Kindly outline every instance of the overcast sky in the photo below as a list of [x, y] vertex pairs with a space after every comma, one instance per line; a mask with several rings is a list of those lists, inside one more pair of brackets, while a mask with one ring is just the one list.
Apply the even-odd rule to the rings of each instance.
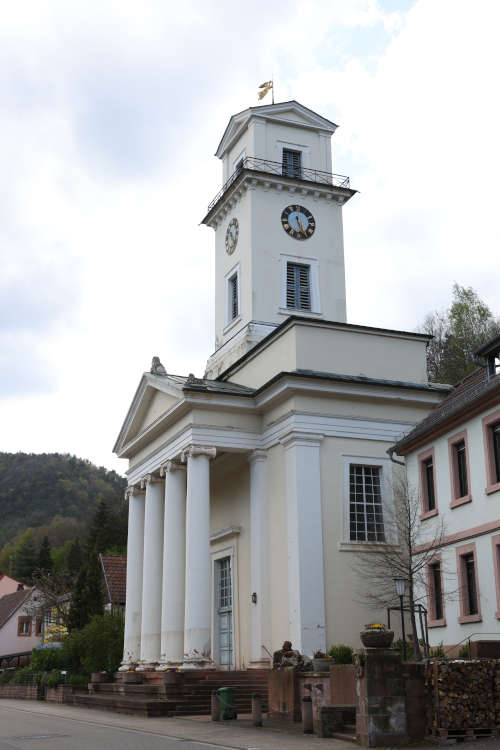
[[499, 98], [498, 93], [500, 4], [495, 0], [226, 0], [26, 0], [16, 3], [3, 1], [0, 31], [0, 254], [0, 450], [69, 452], [123, 472], [127, 465], [113, 456], [112, 447], [143, 371], [149, 369], [152, 356], [158, 354], [169, 372], [201, 376], [213, 346], [213, 231], [198, 224], [221, 183], [220, 163], [213, 155], [230, 115], [257, 103], [257, 85], [274, 75], [277, 102], [293, 98], [340, 125], [333, 138], [335, 172], [350, 175], [352, 186], [360, 191], [344, 209], [348, 322], [414, 330], [428, 310], [448, 306], [453, 282], [471, 286], [499, 314]]

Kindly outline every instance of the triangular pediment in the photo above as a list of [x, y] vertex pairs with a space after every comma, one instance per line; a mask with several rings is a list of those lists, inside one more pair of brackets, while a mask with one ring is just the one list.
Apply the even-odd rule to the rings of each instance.
[[248, 125], [252, 117], [258, 117], [284, 124], [291, 124], [323, 131], [331, 135], [336, 130], [337, 125], [294, 100], [288, 102], [252, 107], [234, 115], [230, 119], [215, 155], [221, 158]]
[[164, 414], [172, 409], [183, 397], [182, 388], [186, 379], [181, 377], [165, 375], [157, 375], [146, 372], [142, 377], [135, 395], [124, 422], [114, 448], [114, 453], [120, 453], [124, 446], [146, 430]]

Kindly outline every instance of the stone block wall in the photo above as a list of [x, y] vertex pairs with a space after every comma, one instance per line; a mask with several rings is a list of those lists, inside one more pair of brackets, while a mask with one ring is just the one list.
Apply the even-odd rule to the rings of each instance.
[[400, 744], [408, 740], [408, 734], [406, 712], [406, 694], [400, 654], [392, 649], [368, 648], [361, 652], [357, 690], [356, 719], [356, 732], [359, 743], [367, 747], [373, 747]]
[[39, 700], [41, 697], [41, 688], [37, 685], [0, 685], [0, 698], [26, 699], [33, 700]]

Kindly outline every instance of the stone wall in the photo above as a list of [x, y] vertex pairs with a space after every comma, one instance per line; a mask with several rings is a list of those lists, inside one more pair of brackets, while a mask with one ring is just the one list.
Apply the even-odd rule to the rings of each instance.
[[0, 698], [28, 699], [31, 700], [40, 700], [41, 696], [41, 688], [37, 685], [0, 685]]

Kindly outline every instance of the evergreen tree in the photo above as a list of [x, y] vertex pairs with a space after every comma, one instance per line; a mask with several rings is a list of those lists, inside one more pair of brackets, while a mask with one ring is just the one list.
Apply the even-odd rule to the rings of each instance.
[[82, 552], [80, 544], [78, 539], [71, 543], [67, 558], [67, 564], [66, 566], [69, 572], [73, 576], [77, 576], [82, 566], [83, 560]]
[[14, 568], [14, 574], [16, 578], [26, 583], [30, 583], [32, 579], [32, 575], [38, 564], [38, 554], [36, 548], [32, 529], [28, 529], [23, 535], [22, 540], [16, 552]]
[[86, 610], [86, 594], [87, 572], [87, 565], [83, 565], [80, 570], [74, 587], [72, 591], [70, 606], [67, 625], [69, 631], [81, 629], [88, 621]]
[[103, 574], [101, 564], [95, 549], [89, 558], [87, 570], [86, 587], [86, 602], [88, 617], [87, 623], [95, 615], [102, 615], [104, 610], [103, 583]]
[[51, 554], [51, 546], [49, 540], [47, 536], [45, 536], [41, 544], [38, 555], [38, 568], [42, 571], [49, 573], [51, 572], [53, 565]]

